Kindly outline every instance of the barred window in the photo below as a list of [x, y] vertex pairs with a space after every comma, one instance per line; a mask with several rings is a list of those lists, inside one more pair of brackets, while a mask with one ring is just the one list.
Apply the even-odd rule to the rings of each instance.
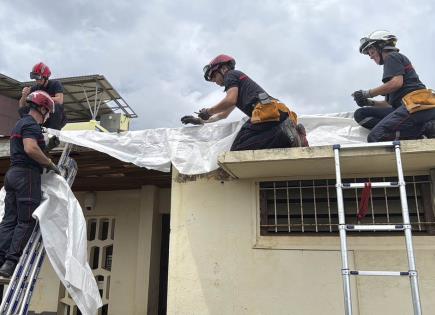
[[[326, 234], [338, 231], [338, 211], [336, 194], [335, 179], [323, 179], [321, 180], [301, 180], [260, 182], [260, 227], [261, 235], [284, 235], [306, 233], [315, 233]], [[346, 224], [396, 224], [403, 223], [399, 189], [397, 186], [391, 188], [372, 188], [368, 206], [368, 214], [358, 223], [357, 218], [361, 194], [361, 189], [349, 189], [343, 190], [343, 194]], [[435, 222], [431, 198], [431, 185], [429, 176], [409, 176], [405, 178], [410, 221], [414, 232], [435, 234]], [[365, 182], [374, 182], [397, 181], [397, 177], [383, 178], [363, 178], [343, 179], [342, 183]], [[374, 233], [369, 231], [360, 233]]]

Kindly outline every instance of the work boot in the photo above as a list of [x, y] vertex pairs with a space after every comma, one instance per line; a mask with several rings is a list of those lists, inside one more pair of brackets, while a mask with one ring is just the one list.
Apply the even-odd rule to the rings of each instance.
[[0, 268], [0, 276], [5, 277], [3, 278], [8, 278], [12, 277], [13, 274], [16, 266], [18, 264], [15, 262], [10, 260], [6, 260]]
[[301, 147], [301, 140], [298, 132], [296, 129], [295, 124], [290, 120], [292, 119], [287, 118], [287, 119], [283, 121], [280, 125], [282, 132], [288, 137], [290, 144], [289, 148], [290, 147]]
[[423, 129], [423, 134], [428, 138], [435, 138], [435, 120], [432, 120], [424, 124]]
[[301, 124], [297, 124], [296, 129], [300, 137], [301, 141], [301, 146], [304, 147], [309, 147], [309, 144], [306, 136], [306, 132], [305, 127]]

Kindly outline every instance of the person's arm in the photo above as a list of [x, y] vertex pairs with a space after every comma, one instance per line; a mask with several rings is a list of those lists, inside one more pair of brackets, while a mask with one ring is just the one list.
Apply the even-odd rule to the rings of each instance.
[[391, 106], [388, 102], [384, 100], [382, 101], [372, 100], [373, 102], [373, 106], [378, 107], [391, 107]]
[[376, 97], [376, 96], [389, 94], [396, 91], [402, 87], [403, 85], [403, 77], [402, 75], [398, 75], [393, 77], [387, 82], [376, 88], [368, 90], [370, 97]]
[[202, 120], [203, 123], [210, 123], [214, 122], [227, 118], [232, 111], [234, 110], [235, 106], [234, 104], [233, 106], [232, 106], [221, 112], [217, 113], [212, 116], [207, 120]]
[[49, 166], [52, 162], [43, 152], [40, 148], [38, 144], [36, 139], [32, 138], [23, 138], [24, 151], [25, 151], [28, 156], [40, 164], [41, 166], [45, 167]]
[[[228, 114], [224, 117], [225, 119], [234, 108], [237, 102], [238, 94], [238, 87], [231, 87], [231, 88], [227, 90], [226, 95], [220, 102], [213, 106], [209, 108], [207, 108], [207, 112], [211, 115], [222, 114], [226, 113]], [[227, 113], [228, 109], [230, 111]]]
[[31, 87], [24, 87], [22, 90], [21, 98], [20, 98], [19, 102], [19, 106], [20, 108], [26, 105], [26, 99], [28, 95], [29, 95], [31, 91]]
[[56, 93], [54, 97], [52, 97], [52, 99], [56, 105], [57, 104], [62, 105], [63, 103], [64, 94], [62, 93]]

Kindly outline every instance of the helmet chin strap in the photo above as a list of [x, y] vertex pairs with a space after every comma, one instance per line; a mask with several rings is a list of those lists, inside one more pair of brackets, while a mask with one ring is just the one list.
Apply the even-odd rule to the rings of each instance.
[[384, 61], [382, 51], [384, 51], [380, 48], [378, 48], [378, 50], [380, 57], [380, 65], [383, 65], [384, 63]]
[[41, 125], [45, 122], [46, 118], [46, 116], [50, 113], [47, 111], [44, 115], [41, 110], [35, 106], [32, 106], [33, 109], [39, 113], [42, 118], [43, 121], [42, 122], [40, 125]]

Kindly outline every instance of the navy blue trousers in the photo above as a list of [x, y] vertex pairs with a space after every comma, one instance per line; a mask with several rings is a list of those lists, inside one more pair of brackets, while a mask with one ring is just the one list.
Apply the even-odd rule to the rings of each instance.
[[230, 151], [255, 150], [259, 149], [288, 148], [294, 146], [294, 144], [289, 137], [280, 126], [289, 117], [284, 117], [281, 122], [268, 122], [253, 124], [249, 121], [244, 124], [235, 139], [231, 147]]
[[418, 139], [422, 138], [424, 124], [429, 121], [435, 119], [435, 109], [421, 111], [411, 114], [407, 111], [406, 107], [403, 105], [396, 109], [388, 107], [389, 108], [375, 107], [363, 107], [357, 110], [354, 115], [355, 120], [362, 126], [371, 130], [367, 138], [367, 142], [376, 142], [396, 140]]
[[29, 168], [15, 167], [11, 167], [6, 173], [4, 186], [6, 191], [5, 202], [5, 213], [2, 221], [0, 224], [0, 260], [8, 259], [17, 263], [32, 232], [35, 225], [35, 221], [32, 217], [32, 213], [39, 205], [41, 201], [41, 176], [39, 170]]

